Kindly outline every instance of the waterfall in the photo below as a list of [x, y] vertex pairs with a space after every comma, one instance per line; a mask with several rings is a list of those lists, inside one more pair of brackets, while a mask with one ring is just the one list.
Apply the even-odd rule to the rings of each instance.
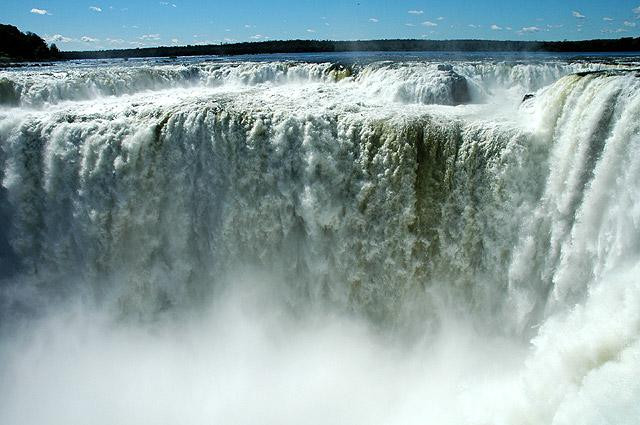
[[[0, 358], [8, 359], [0, 374], [19, 390], [1, 410], [9, 422], [17, 420], [31, 385], [50, 373], [46, 366], [33, 375], [26, 371], [37, 356], [36, 344], [50, 331], [55, 359], [65, 358], [66, 333], [87, 343], [88, 349], [71, 349], [81, 360], [105, 349], [121, 360], [145, 358], [133, 341], [140, 338], [159, 351], [156, 367], [172, 363], [171, 356], [190, 356], [167, 341], [179, 326], [187, 344], [201, 344], [192, 337], [209, 333], [204, 323], [192, 324], [193, 316], [206, 316], [212, 332], [233, 347], [249, 350], [253, 336], [261, 352], [245, 359], [251, 371], [265, 362], [286, 375], [287, 371], [267, 359], [280, 353], [257, 331], [230, 306], [207, 307], [241, 288], [257, 296], [231, 303], [259, 311], [279, 311], [274, 302], [306, 325], [291, 330], [294, 349], [281, 353], [288, 361], [327, 365], [312, 347], [317, 343], [339, 348], [344, 340], [352, 341], [356, 357], [381, 374], [367, 382], [397, 388], [409, 368], [428, 372], [444, 391], [412, 379], [411, 388], [452, 408], [474, 399], [469, 408], [446, 419], [426, 408], [435, 423], [617, 423], [633, 423], [638, 416], [640, 333], [640, 78], [631, 65], [586, 62], [500, 63], [491, 62], [331, 64], [276, 61], [127, 66], [0, 72], [0, 267], [0, 347]], [[372, 359], [372, 351], [402, 335], [426, 351], [428, 367], [390, 351]], [[493, 361], [514, 362], [507, 377], [494, 378], [503, 400], [488, 400], [479, 370]], [[165, 377], [168, 381], [194, 379], [201, 396], [208, 391], [197, 375], [203, 371], [225, 375], [228, 382], [248, 382], [197, 359], [187, 377]], [[405, 423], [415, 401], [403, 406], [384, 391], [366, 396], [393, 404], [391, 423]], [[446, 374], [439, 377], [432, 364], [444, 364], [471, 380], [451, 378], [469, 391], [448, 386]], [[232, 355], [207, 342], [199, 347], [222, 364], [233, 364]], [[233, 422], [240, 417], [220, 407], [213, 415], [186, 416], [196, 424], [211, 416]], [[289, 385], [259, 371], [257, 381], [276, 385], [277, 402], [288, 403], [277, 385]], [[258, 322], [278, 323], [275, 339], [290, 320], [255, 313]], [[152, 323], [166, 323], [168, 314], [181, 325], [164, 325], [152, 337], [140, 330]], [[234, 340], [221, 326], [228, 320], [241, 335]], [[28, 353], [27, 361], [12, 353], [11, 340]], [[70, 423], [89, 417], [81, 409], [76, 416], [60, 415]], [[314, 323], [315, 314], [329, 314], [327, 326]], [[360, 365], [348, 363], [346, 371], [361, 376]], [[264, 406], [254, 416], [278, 417]], [[371, 418], [335, 415], [363, 424]], [[33, 323], [25, 339], [19, 323]], [[42, 403], [55, 403], [56, 398], [40, 394]], [[85, 311], [87, 305], [101, 312], [95, 317]], [[61, 315], [68, 305], [75, 305], [70, 316]], [[118, 422], [135, 419], [106, 415]], [[481, 414], [483, 402], [494, 407]]]

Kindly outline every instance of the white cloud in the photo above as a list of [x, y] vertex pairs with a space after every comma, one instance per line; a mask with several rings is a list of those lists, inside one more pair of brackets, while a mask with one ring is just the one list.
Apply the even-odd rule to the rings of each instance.
[[159, 40], [160, 38], [160, 34], [145, 34], [140, 37], [141, 40]]
[[513, 28], [508, 26], [504, 28], [508, 31], [511, 31], [512, 29]]
[[99, 40], [95, 38], [87, 36], [83, 36], [79, 39], [83, 42], [87, 43], [91, 43], [98, 42]]
[[445, 18], [441, 16], [436, 19], [439, 21], [441, 21], [445, 19]]
[[232, 38], [224, 38], [224, 42], [228, 43], [232, 43], [237, 42], [237, 40]]
[[74, 41], [72, 38], [63, 36], [64, 35], [59, 34], [55, 34], [47, 38], [45, 35], [44, 39], [48, 42], [52, 42], [65, 43]]
[[637, 7], [633, 9], [632, 8], [633, 13], [638, 14], [640, 14], [640, 6]]
[[313, 29], [309, 28], [305, 30], [307, 31], [306, 32], [310, 33], [314, 33], [317, 32]]
[[490, 28], [492, 29], [490, 30], [498, 31], [502, 30], [502, 27], [499, 26], [495, 24], [492, 24]]
[[102, 9], [100, 7], [96, 6], [91, 6], [90, 5], [89, 10], [96, 12], [102, 12]]
[[430, 27], [434, 27], [438, 25], [439, 24], [429, 21], [426, 21], [422, 22], [422, 25]]
[[30, 13], [40, 15], [48, 15], [49, 13], [48, 11], [44, 9], [32, 8], [30, 11]]
[[521, 30], [522, 33], [532, 33], [541, 31], [541, 29], [539, 27], [535, 26], [530, 26], [528, 27], [523, 27]]
[[609, 21], [609, 22], [614, 20], [613, 18], [609, 17], [603, 17], [603, 19], [602, 17], [603, 21]]
[[422, 10], [409, 10], [408, 13], [410, 14], [417, 15], [421, 15], [425, 12]]
[[624, 21], [623, 24], [624, 26], [629, 27], [635, 27], [637, 23], [629, 21]]
[[258, 40], [257, 39], [265, 38], [264, 36], [260, 34], [257, 34], [252, 36], [249, 38], [254, 39]]
[[178, 7], [177, 6], [176, 4], [167, 2], [165, 1], [161, 1], [160, 4], [164, 6], [170, 6], [174, 8]]
[[175, 44], [179, 43], [179, 39], [175, 38], [172, 38], [171, 41], [174, 45]]
[[572, 16], [579, 19], [584, 19], [586, 16], [581, 13], [582, 12], [577, 11], [573, 10], [575, 11], [572, 11]]
[[250, 28], [254, 28], [255, 26], [253, 25], [245, 24], [244, 27], [245, 28], [249, 29]]
[[111, 38], [107, 38], [106, 41], [112, 44], [123, 44], [126, 42], [122, 39], [118, 39], [120, 38], [115, 39]]
[[369, 18], [369, 22], [375, 23], [379, 22], [379, 19], [375, 18], [371, 17], [373, 18]]
[[415, 27], [416, 25], [412, 23], [405, 23], [405, 26], [411, 27]]
[[474, 24], [469, 24], [468, 27], [473, 28], [478, 28], [478, 26]]

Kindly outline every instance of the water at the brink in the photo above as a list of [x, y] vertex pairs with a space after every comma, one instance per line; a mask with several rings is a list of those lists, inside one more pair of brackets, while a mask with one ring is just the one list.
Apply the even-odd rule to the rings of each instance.
[[349, 55], [323, 58], [312, 56], [230, 60], [217, 59], [86, 62], [0, 71], [0, 425], [278, 424], [637, 425], [640, 419], [640, 63], [636, 58], [509, 58]]

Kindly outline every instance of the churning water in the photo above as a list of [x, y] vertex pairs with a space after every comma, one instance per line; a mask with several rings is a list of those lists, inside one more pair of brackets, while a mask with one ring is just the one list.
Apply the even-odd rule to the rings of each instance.
[[0, 72], [0, 423], [5, 424], [569, 424], [637, 424], [640, 419], [640, 70], [633, 58], [498, 60], [493, 59], [379, 58], [345, 61], [272, 58], [258, 62], [213, 60], [82, 63]]

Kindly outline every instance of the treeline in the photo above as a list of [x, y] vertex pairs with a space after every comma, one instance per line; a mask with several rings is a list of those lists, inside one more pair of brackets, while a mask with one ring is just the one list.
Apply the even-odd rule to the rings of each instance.
[[44, 40], [36, 34], [30, 32], [22, 33], [16, 26], [0, 24], [0, 61], [35, 61], [54, 60], [60, 58], [60, 53], [55, 44], [48, 46]]
[[298, 40], [249, 42], [228, 44], [175, 46], [110, 50], [61, 52], [64, 59], [85, 59], [118, 58], [218, 55], [267, 54], [276, 53], [309, 53], [361, 51], [457, 51], [470, 52], [477, 51], [500, 52], [640, 52], [640, 38], [622, 38], [620, 39], [605, 39], [581, 41], [554, 41], [550, 42], [528, 41], [459, 40], [422, 40], [400, 39], [390, 40], [344, 41]]

